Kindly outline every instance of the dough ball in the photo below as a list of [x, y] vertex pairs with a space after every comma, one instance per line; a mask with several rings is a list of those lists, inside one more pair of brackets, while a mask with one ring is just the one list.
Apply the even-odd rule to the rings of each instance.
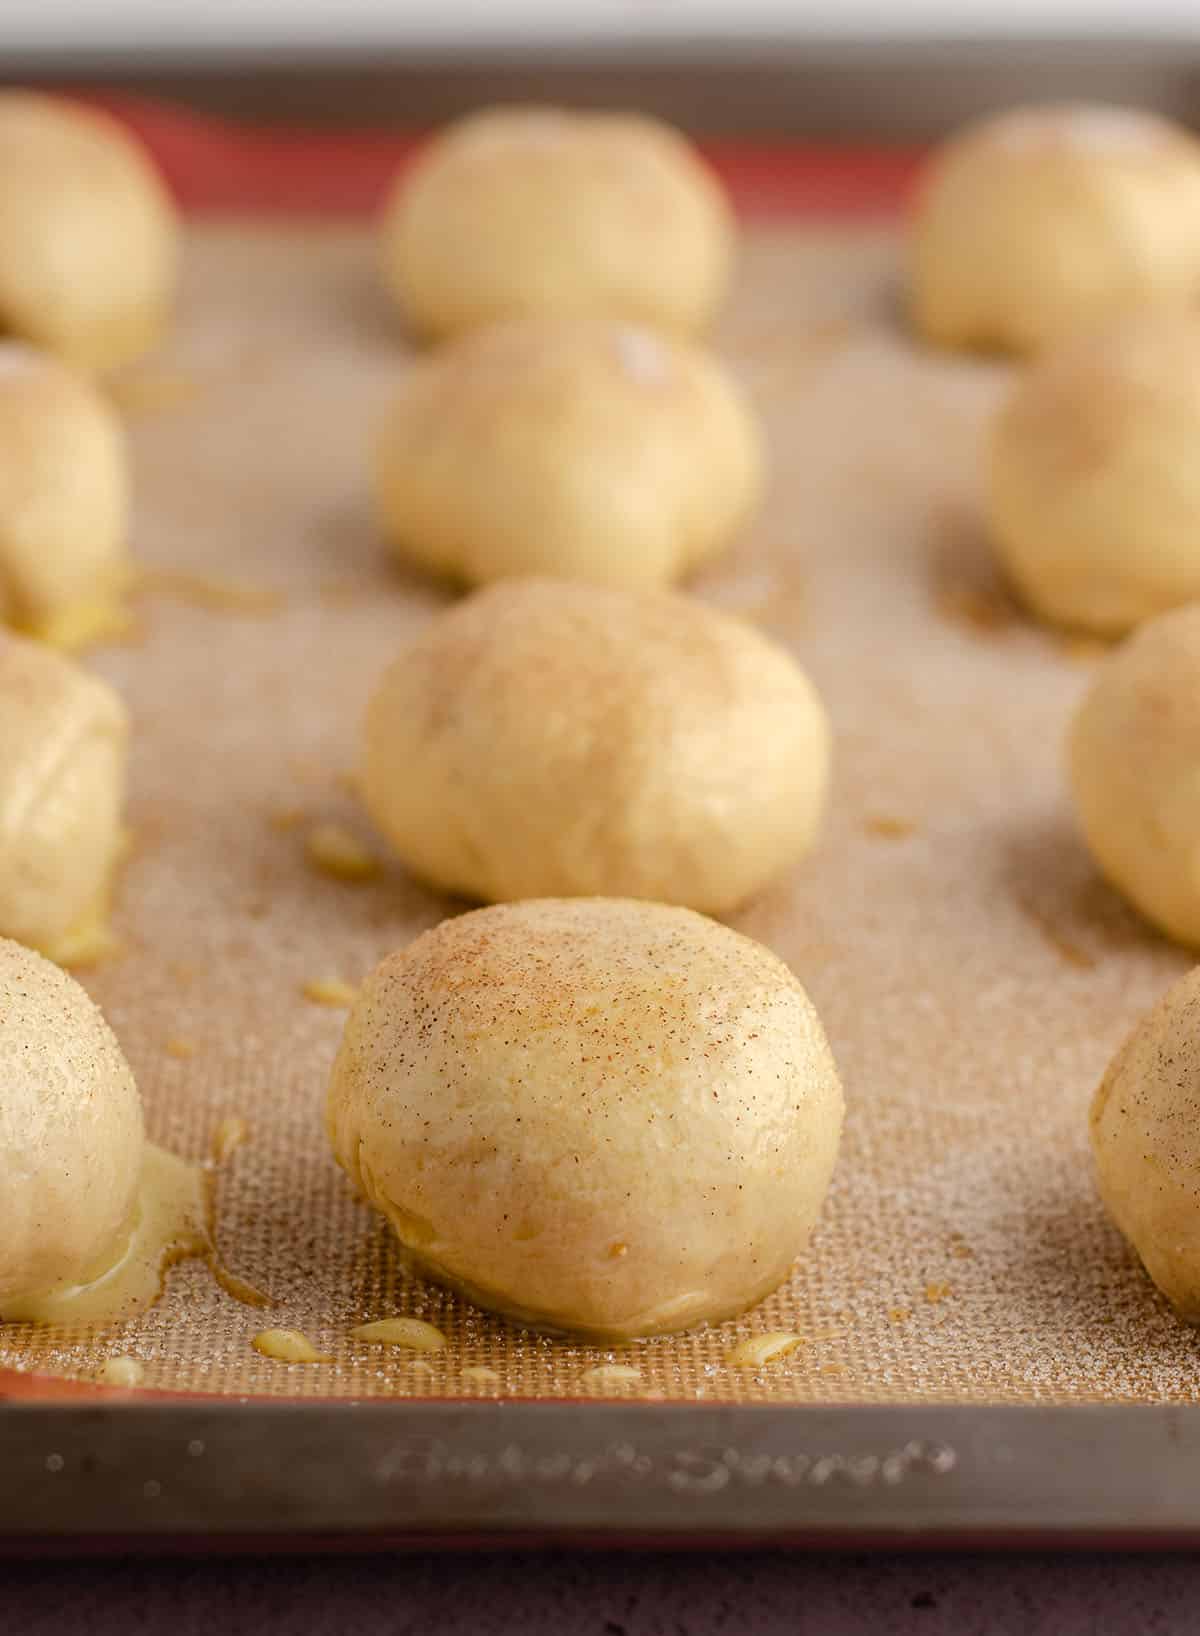
[[97, 1007], [74, 979], [42, 957], [8, 940], [0, 939], [0, 1197], [3, 1201], [3, 1230], [0, 1234], [0, 1318], [6, 1305], [88, 1280], [113, 1256], [132, 1221], [144, 1147], [142, 1109], [133, 1076], [112, 1032]]
[[1200, 967], [1178, 981], [1140, 1023], [1113, 1060], [1095, 1096], [1091, 1112], [1091, 1139], [1100, 1192], [1113, 1220], [1134, 1247], [1156, 1285], [1189, 1322], [1200, 1322]]
[[763, 463], [757, 426], [733, 382], [714, 357], [615, 320], [518, 320], [473, 333], [413, 367], [384, 424], [377, 452], [377, 491], [384, 526], [398, 554], [434, 571], [475, 584], [532, 572], [633, 588], [667, 584], [715, 554], [751, 514], [761, 494]]
[[1069, 747], [1070, 773], [1078, 815], [1090, 849], [1102, 872], [1158, 927], [1182, 943], [1200, 947], [1200, 603], [1151, 620], [1102, 662], [1072, 725]]
[[0, 341], [0, 617], [33, 635], [51, 635], [81, 608], [114, 602], [129, 576], [126, 546], [129, 504], [127, 457], [121, 425], [111, 404], [83, 377], [24, 344]]
[[1200, 292], [1200, 146], [1184, 129], [1149, 113], [1119, 107], [1067, 105], [1016, 109], [972, 125], [948, 143], [931, 165], [917, 199], [911, 246], [911, 305], [915, 323], [931, 340], [948, 345], [1035, 351], [1068, 332], [1123, 309], [1162, 299], [1194, 299]]
[[1200, 316], [1161, 308], [1131, 317], [1054, 350], [1032, 367], [996, 420], [991, 451], [988, 505], [996, 546], [1018, 589], [1035, 611], [1051, 621], [1102, 634], [1120, 634], [1148, 617], [1200, 595]]
[[509, 107], [480, 112], [449, 127], [433, 141], [393, 192], [382, 223], [384, 280], [417, 331], [435, 338], [490, 321], [529, 314], [624, 316], [681, 333], [701, 332], [711, 321], [729, 283], [733, 243], [732, 215], [717, 179], [678, 132], [650, 118], [620, 114], [575, 114], [558, 109]]
[[122, 701], [107, 684], [49, 649], [13, 636], [0, 636], [0, 934], [54, 953], [57, 944], [93, 915], [106, 897], [122, 841], [121, 816], [124, 797], [128, 720]]
[[60, 99], [27, 91], [0, 92], [0, 328], [58, 353], [80, 367], [106, 371], [142, 353], [156, 340], [168, 317], [176, 278], [178, 232], [175, 212], [164, 186], [143, 147], [116, 120]]
[[381, 964], [368, 979], [348, 1022], [332, 1078], [326, 1120], [335, 1155], [368, 1199], [385, 1213], [415, 1268], [520, 1321], [618, 1339], [675, 1330], [738, 1313], [779, 1284], [808, 1240], [834, 1168], [842, 1119], [842, 1090], [819, 1020], [799, 982], [773, 954], [743, 936], [685, 910], [618, 899], [536, 901], [481, 910], [445, 922]]
[[369, 812], [414, 872], [444, 890], [484, 900], [597, 895], [659, 899], [714, 913], [733, 909], [793, 863], [811, 846], [824, 808], [829, 768], [829, 731], [821, 702], [803, 671], [785, 651], [739, 620], [672, 593], [635, 593], [533, 579], [511, 582], [477, 593], [423, 627], [387, 672], [368, 709], [360, 784]]

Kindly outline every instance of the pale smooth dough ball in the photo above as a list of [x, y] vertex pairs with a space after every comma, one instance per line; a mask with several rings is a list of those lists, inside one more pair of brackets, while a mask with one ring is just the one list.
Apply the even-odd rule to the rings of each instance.
[[1200, 596], [1200, 315], [1165, 307], [1131, 317], [1058, 347], [1032, 366], [998, 416], [991, 442], [987, 507], [996, 549], [1020, 593], [1037, 613], [1055, 623], [1106, 635], [1122, 633], [1155, 614]]
[[90, 1280], [118, 1253], [132, 1224], [144, 1145], [142, 1108], [132, 1073], [108, 1024], [81, 986], [55, 965], [15, 943], [0, 938], [0, 1198], [3, 1202], [3, 1230], [0, 1234], [0, 1319], [7, 1305]]
[[106, 897], [121, 846], [129, 717], [119, 697], [106, 683], [49, 649], [14, 636], [0, 636], [0, 933], [53, 954], [57, 944], [93, 916]]
[[157, 339], [169, 315], [176, 279], [178, 229], [174, 208], [158, 174], [141, 144], [113, 118], [61, 99], [27, 91], [0, 92], [0, 329], [55, 351], [79, 367], [106, 371], [142, 353]]
[[972, 125], [948, 142], [932, 162], [918, 194], [911, 239], [911, 310], [918, 328], [939, 344], [1030, 352], [1119, 310], [1162, 299], [1194, 299], [1200, 295], [1200, 146], [1186, 130], [1150, 113], [1119, 107], [1068, 104], [1015, 109]]
[[1151, 620], [1101, 663], [1074, 720], [1069, 739], [1070, 774], [1077, 813], [1089, 847], [1102, 872], [1159, 928], [1185, 945], [1200, 946], [1200, 603]]
[[1094, 1098], [1089, 1125], [1100, 1193], [1113, 1220], [1134, 1247], [1155, 1284], [1189, 1322], [1200, 1323], [1200, 967], [1177, 982], [1137, 1026], [1113, 1060]]
[[587, 114], [549, 108], [506, 107], [480, 112], [449, 127], [427, 147], [409, 173], [400, 178], [386, 207], [381, 234], [384, 280], [416, 331], [436, 338], [492, 320], [530, 314], [612, 314], [682, 333], [696, 333], [710, 324], [729, 284], [734, 236], [730, 209], [717, 179], [678, 131], [647, 117], [613, 113]]
[[824, 811], [831, 741], [824, 709], [808, 678], [788, 653], [740, 620], [671, 593], [634, 593], [534, 579], [487, 588], [431, 621], [406, 647], [383, 678], [368, 708], [359, 782], [367, 808], [412, 871], [441, 889], [484, 900], [597, 895], [659, 899], [716, 914], [735, 908], [809, 849]]
[[834, 1168], [844, 1108], [839, 1080], [820, 1022], [800, 983], [774, 954], [731, 930], [682, 909], [620, 900], [540, 900], [482, 910], [447, 921], [383, 962], [367, 980], [348, 1022], [330, 1086], [326, 1122], [336, 1157], [367, 1198], [386, 1215], [414, 1268], [519, 1321], [616, 1338], [671, 1331], [737, 1314], [781, 1283], [808, 1240]]
[[376, 455], [376, 489], [384, 528], [398, 556], [470, 584], [535, 572], [603, 584], [649, 587], [670, 583], [716, 553], [750, 515], [760, 498], [764, 465], [756, 423], [732, 380], [714, 357], [622, 322], [583, 320], [517, 320], [472, 333], [413, 367], [383, 424]]
[[130, 576], [127, 542], [129, 503], [128, 463], [123, 431], [114, 408], [89, 381], [50, 357], [18, 342], [0, 342], [0, 618], [33, 635], [52, 635], [82, 609], [114, 604]]

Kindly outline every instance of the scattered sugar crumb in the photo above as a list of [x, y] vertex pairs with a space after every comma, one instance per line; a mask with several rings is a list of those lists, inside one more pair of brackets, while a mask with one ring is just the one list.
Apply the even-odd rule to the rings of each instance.
[[918, 827], [914, 821], [900, 817], [879, 814], [868, 816], [864, 821], [864, 828], [868, 834], [879, 838], [896, 840], [905, 838], [915, 833]]
[[345, 980], [334, 977], [307, 980], [302, 986], [302, 992], [305, 998], [317, 1004], [332, 1008], [352, 1009], [356, 1001], [358, 992], [357, 988]]
[[924, 1300], [930, 1304], [936, 1304], [949, 1297], [953, 1293], [950, 1283], [929, 1281], [925, 1286], [924, 1293]]
[[254, 1335], [251, 1342], [254, 1349], [264, 1356], [287, 1363], [323, 1363], [332, 1361], [328, 1355], [318, 1352], [309, 1339], [302, 1331], [282, 1328], [264, 1330]]
[[581, 1384], [610, 1384], [630, 1383], [641, 1379], [641, 1371], [633, 1366], [610, 1363], [595, 1366], [585, 1371], [580, 1377]]
[[399, 1317], [372, 1321], [354, 1327], [350, 1332], [351, 1338], [375, 1344], [399, 1346], [420, 1352], [436, 1352], [446, 1349], [446, 1337], [440, 1329], [425, 1321], [409, 1317]]
[[109, 1358], [101, 1367], [98, 1378], [105, 1384], [126, 1389], [136, 1388], [143, 1382], [145, 1372], [143, 1364], [136, 1357], [126, 1355]]
[[781, 1360], [804, 1343], [804, 1337], [797, 1332], [773, 1331], [754, 1335], [744, 1338], [725, 1354], [725, 1363], [734, 1368], [756, 1368]]
[[267, 815], [267, 821], [272, 828], [284, 832], [292, 830], [298, 827], [306, 821], [307, 814], [303, 808], [295, 806], [273, 808]]
[[900, 1324], [908, 1320], [911, 1316], [911, 1309], [903, 1307], [896, 1306], [888, 1309], [888, 1320], [894, 1324]]
[[224, 1164], [240, 1146], [244, 1145], [249, 1136], [249, 1126], [247, 1120], [239, 1115], [229, 1115], [220, 1120], [214, 1131], [211, 1143], [211, 1154], [213, 1162], [218, 1166]]
[[311, 865], [319, 872], [338, 880], [357, 883], [371, 880], [379, 874], [381, 865], [378, 858], [345, 826], [331, 821], [315, 825], [309, 832], [306, 841], [307, 856]]
[[181, 570], [146, 566], [138, 575], [138, 588], [150, 594], [164, 594], [193, 607], [215, 612], [226, 612], [259, 617], [277, 613], [285, 604], [283, 592], [230, 579], [224, 579]]
[[197, 1054], [198, 1047], [195, 1041], [189, 1038], [180, 1036], [171, 1036], [165, 1041], [164, 1050], [170, 1057], [181, 1060], [188, 1060]]

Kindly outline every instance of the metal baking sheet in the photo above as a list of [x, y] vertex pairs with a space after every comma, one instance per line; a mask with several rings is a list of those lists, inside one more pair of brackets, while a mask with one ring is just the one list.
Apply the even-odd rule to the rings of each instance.
[[[1188, 960], [1147, 930], [1097, 879], [1074, 833], [1062, 788], [1058, 739], [1095, 656], [1028, 625], [994, 573], [978, 515], [978, 453], [1006, 368], [925, 352], [900, 321], [901, 236], [895, 219], [750, 219], [737, 292], [716, 341], [764, 416], [775, 476], [763, 518], [691, 591], [760, 624], [806, 663], [829, 704], [836, 733], [835, 798], [823, 841], [812, 859], [734, 919], [792, 963], [821, 1010], [846, 1082], [850, 1118], [838, 1178], [811, 1253], [782, 1290], [736, 1323], [614, 1352], [515, 1331], [400, 1273], [383, 1226], [355, 1201], [324, 1147], [319, 1110], [343, 1015], [305, 996], [313, 979], [358, 980], [380, 956], [461, 906], [429, 894], [389, 862], [377, 881], [355, 886], [315, 874], [304, 850], [308, 825], [334, 819], [376, 845], [347, 784], [363, 700], [404, 635], [449, 602], [449, 591], [389, 564], [370, 516], [365, 461], [373, 422], [406, 365], [406, 344], [377, 287], [367, 223], [209, 218], [191, 223], [181, 320], [169, 345], [116, 388], [129, 419], [137, 485], [136, 554], [151, 570], [134, 641], [91, 658], [134, 710], [133, 853], [117, 900], [122, 956], [85, 975], [133, 1061], [156, 1139], [201, 1158], [222, 1118], [245, 1118], [250, 1138], [219, 1175], [216, 1228], [225, 1262], [276, 1299], [269, 1321], [309, 1331], [331, 1363], [284, 1366], [250, 1348], [265, 1316], [233, 1302], [195, 1262], [175, 1268], [159, 1305], [111, 1335], [1, 1328], [0, 1531], [15, 1548], [120, 1535], [140, 1542], [564, 1538], [848, 1540], [1177, 1539], [1200, 1536], [1200, 1498], [1188, 1477], [1198, 1419], [1197, 1339], [1160, 1301], [1102, 1212], [1089, 1176], [1085, 1112], [1092, 1087], [1125, 1029]], [[430, 1319], [448, 1333], [447, 1351], [421, 1359], [353, 1343], [352, 1324], [399, 1311]], [[754, 1371], [728, 1360], [738, 1338], [780, 1328], [803, 1336], [788, 1358]], [[146, 1390], [114, 1397], [95, 1385], [112, 1355], [141, 1361]], [[595, 1376], [615, 1360], [637, 1376]]]

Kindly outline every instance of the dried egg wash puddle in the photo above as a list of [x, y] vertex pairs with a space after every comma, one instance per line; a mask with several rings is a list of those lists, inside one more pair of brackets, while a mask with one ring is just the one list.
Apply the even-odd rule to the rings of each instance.
[[218, 1169], [248, 1137], [246, 1122], [232, 1116], [220, 1122], [213, 1135], [211, 1159], [206, 1163], [189, 1162], [152, 1143], [147, 1142], [133, 1220], [119, 1252], [79, 1283], [6, 1304], [3, 1321], [53, 1327], [83, 1325], [100, 1327], [120, 1323], [144, 1312], [162, 1295], [166, 1271], [181, 1260], [202, 1259], [220, 1287], [238, 1302], [257, 1309], [271, 1305], [271, 1297], [228, 1269], [219, 1256], [215, 1242], [215, 1180]]

